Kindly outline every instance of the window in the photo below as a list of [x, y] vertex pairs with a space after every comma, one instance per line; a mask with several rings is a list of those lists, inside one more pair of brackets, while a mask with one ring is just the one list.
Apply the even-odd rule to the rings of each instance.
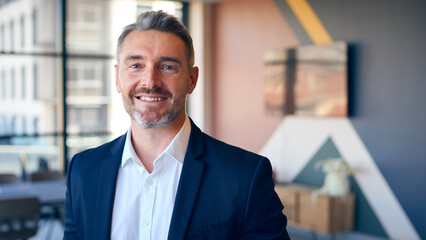
[[[117, 116], [116, 112], [123, 111], [120, 96], [114, 91], [115, 86], [114, 82], [115, 46], [118, 35], [125, 25], [135, 21], [135, 16], [142, 11], [155, 10], [166, 6], [168, 11], [172, 10], [180, 16], [185, 5], [177, 2], [128, 0], [124, 5], [121, 0], [100, 1], [96, 0], [70, 0], [66, 1], [48, 0], [37, 1], [29, 0], [13, 0], [0, 4], [0, 99], [7, 104], [0, 104], [0, 145], [14, 145], [9, 154], [19, 160], [23, 154], [28, 156], [26, 170], [30, 172], [37, 169], [31, 169], [31, 160], [39, 157], [30, 149], [37, 149], [38, 155], [45, 148], [57, 150], [49, 158], [55, 160], [58, 170], [64, 170], [69, 160], [75, 153], [92, 146], [98, 145], [124, 133], [128, 123], [121, 124], [123, 116]], [[66, 22], [61, 18], [62, 10], [66, 12]], [[0, 170], [5, 169], [0, 160]], [[5, 156], [0, 151], [0, 159]], [[122, 128], [117, 131], [117, 126]], [[114, 102], [117, 98], [119, 102]]]
[[104, 61], [100, 60], [71, 59], [70, 59], [68, 65], [67, 92], [69, 97], [81, 96], [102, 97], [109, 95], [107, 91], [109, 84], [103, 74], [108, 71], [107, 67], [108, 63]]
[[21, 98], [24, 99], [26, 98], [26, 71], [25, 66], [22, 66], [21, 71], [21, 89], [22, 93]]
[[22, 134], [25, 134], [23, 135], [27, 134], [27, 127], [26, 118], [24, 115], [21, 120], [22, 129], [21, 130]]
[[35, 9], [33, 9], [32, 14], [32, 39], [33, 45], [36, 45], [37, 41], [36, 35], [37, 31], [37, 10]]
[[7, 92], [6, 87], [7, 87], [6, 84], [6, 74], [5, 70], [2, 70], [1, 73], [1, 97], [2, 99], [6, 99], [6, 90]]
[[106, 115], [107, 111], [107, 104], [102, 106], [75, 106], [77, 107], [70, 106], [68, 109], [68, 119], [70, 120], [70, 124], [68, 127], [69, 133], [83, 132], [87, 133], [98, 132], [104, 132], [107, 127], [107, 120], [104, 116]]
[[0, 48], [1, 48], [0, 50], [4, 51], [5, 49], [5, 26], [6, 25], [2, 24], [0, 26], [0, 39], [1, 43]]
[[111, 43], [108, 37], [109, 33], [108, 29], [102, 27], [105, 22], [109, 22], [110, 25], [107, 13], [107, 9], [109, 6], [100, 2], [90, 1], [80, 2], [69, 5], [69, 18], [67, 26], [68, 27], [67, 38], [68, 42], [67, 43], [69, 50], [75, 52], [94, 52], [102, 54], [105, 54], [105, 49], [111, 48]]
[[16, 82], [15, 81], [15, 69], [13, 68], [11, 69], [10, 78], [10, 89], [11, 99], [14, 99], [15, 97], [16, 90], [15, 87]]
[[25, 44], [25, 17], [23, 14], [20, 19], [21, 31], [21, 47], [24, 48]]
[[5, 116], [1, 115], [0, 116], [0, 135], [5, 135], [6, 133], [6, 123]]
[[33, 122], [33, 129], [34, 135], [37, 135], [39, 133], [38, 128], [39, 123], [39, 119], [38, 117], [34, 117]]
[[135, 13], [135, 18], [140, 14], [144, 12], [152, 11], [153, 9], [154, 8], [150, 5], [138, 5], [138, 9], [136, 15]]
[[10, 127], [11, 131], [11, 134], [15, 134], [16, 132], [16, 116], [12, 116], [11, 121]]
[[9, 32], [10, 36], [10, 51], [13, 51], [14, 49], [14, 41], [15, 43], [14, 34], [14, 22], [13, 18], [10, 22], [10, 34]]
[[33, 97], [34, 99], [38, 99], [37, 90], [37, 86], [39, 86], [38, 81], [38, 70], [37, 63], [34, 63], [33, 66]]

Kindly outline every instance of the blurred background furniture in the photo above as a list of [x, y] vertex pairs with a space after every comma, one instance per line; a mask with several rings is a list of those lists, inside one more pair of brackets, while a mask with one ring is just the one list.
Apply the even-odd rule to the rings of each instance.
[[36, 197], [22, 197], [20, 198], [10, 198], [0, 199], [0, 240], [7, 239], [7, 240], [18, 239], [26, 239], [33, 236], [37, 233], [38, 229], [38, 223], [40, 216], [40, 209], [41, 205], [39, 199]]
[[59, 180], [40, 181], [32, 182], [20, 182], [12, 183], [0, 184], [0, 199], [28, 196], [37, 196], [42, 204], [43, 205], [64, 205], [65, 201], [66, 183], [64, 178]]
[[344, 196], [333, 196], [314, 193], [317, 188], [299, 184], [292, 184], [282, 185], [276, 184], [275, 189], [282, 202], [285, 207], [283, 212], [287, 217], [289, 225], [304, 229], [313, 233], [318, 233], [330, 235], [332, 237], [339, 233], [352, 231], [354, 224], [354, 216], [355, 196], [351, 192]]
[[[39, 199], [41, 206], [38, 210], [39, 218], [38, 224], [40, 233], [43, 233], [43, 240], [56, 239], [53, 235], [56, 226], [59, 226], [54, 222], [60, 221], [63, 227], [64, 212], [63, 208], [65, 201], [66, 184], [65, 179], [61, 178], [62, 179], [39, 181], [31, 182], [31, 181], [0, 184], [0, 200], [15, 199], [26, 197], [35, 196]], [[0, 219], [0, 233], [3, 226]], [[4, 239], [0, 237], [0, 240]], [[64, 230], [59, 230], [60, 232]], [[12, 238], [5, 238], [10, 239]]]
[[[47, 205], [43, 205], [40, 211], [41, 222], [40, 227], [44, 227], [44, 226], [48, 227], [46, 237], [46, 239], [50, 239], [52, 235], [53, 226], [52, 222], [56, 220], [60, 220], [63, 226], [63, 220], [62, 222], [63, 217], [61, 217], [63, 210], [63, 204], [54, 204], [52, 203]], [[35, 183], [46, 183], [54, 181], [60, 181], [65, 180], [65, 176], [61, 172], [57, 171], [52, 171], [47, 168], [40, 167], [41, 170], [28, 174], [28, 181]]]
[[57, 180], [65, 179], [65, 178], [64, 174], [58, 171], [38, 171], [36, 172], [30, 173], [28, 176], [28, 180], [34, 182], [40, 181]]
[[15, 175], [16, 174], [8, 173], [0, 173], [0, 184], [9, 183], [14, 183], [19, 182], [22, 180]]

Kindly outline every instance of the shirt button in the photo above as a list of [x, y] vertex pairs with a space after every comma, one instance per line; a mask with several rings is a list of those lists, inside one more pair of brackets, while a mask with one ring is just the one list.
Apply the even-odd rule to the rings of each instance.
[[147, 182], [148, 185], [152, 185], [153, 184], [153, 180], [152, 179], [148, 179]]
[[149, 221], [145, 221], [144, 224], [147, 226], [149, 226], [150, 222]]

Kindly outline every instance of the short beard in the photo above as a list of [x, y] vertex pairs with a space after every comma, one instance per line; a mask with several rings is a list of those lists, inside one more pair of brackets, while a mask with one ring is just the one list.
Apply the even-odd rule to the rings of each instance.
[[143, 128], [149, 129], [158, 128], [162, 128], [167, 126], [171, 123], [179, 116], [183, 109], [175, 113], [171, 113], [167, 112], [157, 121], [144, 121], [142, 118], [141, 113], [137, 111], [133, 105], [131, 110], [131, 114], [130, 114], [133, 121], [138, 125]]
[[[122, 97], [125, 108], [132, 120], [138, 125], [143, 128], [162, 128], [167, 126], [173, 122], [185, 109], [186, 93], [175, 98], [174, 97], [174, 102], [167, 111], [162, 114], [154, 119], [149, 118], [150, 111], [149, 109], [144, 113], [139, 111], [136, 107], [134, 102], [133, 97], [137, 92], [151, 93], [162, 93], [167, 96], [171, 97], [173, 95], [168, 92], [158, 88], [150, 89], [143, 88], [132, 91], [127, 99], [122, 92]], [[151, 111], [155, 112], [155, 108]], [[177, 107], [182, 106], [179, 108]]]

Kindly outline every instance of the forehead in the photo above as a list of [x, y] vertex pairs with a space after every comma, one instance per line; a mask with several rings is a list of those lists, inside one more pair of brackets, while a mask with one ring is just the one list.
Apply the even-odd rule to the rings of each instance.
[[173, 57], [178, 58], [183, 60], [181, 61], [186, 61], [185, 51], [186, 53], [186, 47], [182, 39], [176, 35], [172, 33], [167, 33], [154, 30], [149, 30], [147, 31], [133, 31], [127, 35], [124, 39], [122, 43], [120, 54], [120, 58], [124, 60], [123, 56], [134, 55], [139, 55], [143, 56], [147, 58], [166, 57]]

